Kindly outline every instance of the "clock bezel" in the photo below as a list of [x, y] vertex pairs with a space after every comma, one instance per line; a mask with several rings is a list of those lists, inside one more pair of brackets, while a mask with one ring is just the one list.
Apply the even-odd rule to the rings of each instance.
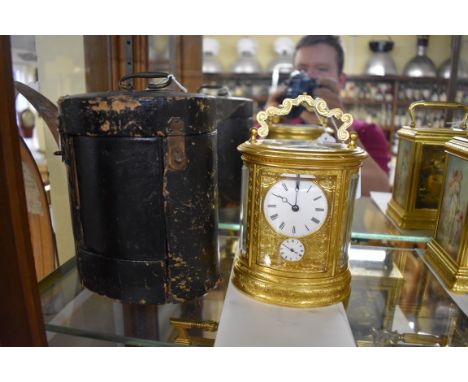
[[279, 183], [285, 181], [295, 181], [298, 174], [289, 173], [285, 173], [280, 177], [278, 178], [277, 182], [273, 183], [269, 189], [265, 194], [262, 203], [262, 208], [263, 214], [268, 225], [277, 233], [285, 237], [298, 238], [303, 238], [313, 234], [321, 229], [321, 228], [327, 219], [329, 214], [329, 205], [327, 196], [325, 192], [318, 182], [315, 180], [315, 176], [311, 175], [304, 175], [301, 179], [301, 181], [305, 181], [314, 184], [324, 198], [325, 202], [325, 217], [321, 220], [319, 225], [315, 227], [311, 224], [311, 231], [303, 235], [295, 235], [291, 232], [292, 233], [287, 233], [286, 231], [278, 230], [275, 228], [268, 217], [269, 214], [265, 206], [269, 192]]
[[[305, 248], [302, 242], [298, 238], [292, 237], [288, 237], [280, 243], [278, 250], [280, 257], [284, 260], [282, 261], [296, 263], [302, 260], [306, 252], [305, 253]], [[299, 243], [299, 244], [302, 248], [302, 254], [298, 255], [300, 256], [299, 258], [295, 260], [291, 260], [284, 257], [282, 252], [281, 251], [282, 246], [284, 245], [286, 246], [285, 242], [286, 243], [290, 241], [295, 241]]]

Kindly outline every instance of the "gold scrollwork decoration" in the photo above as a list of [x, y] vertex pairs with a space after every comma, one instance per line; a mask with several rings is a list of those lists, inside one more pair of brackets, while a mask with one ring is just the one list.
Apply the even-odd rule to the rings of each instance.
[[260, 125], [257, 132], [260, 137], [264, 138], [268, 135], [269, 129], [269, 121], [274, 117], [287, 116], [293, 107], [303, 105], [310, 111], [316, 111], [318, 115], [329, 119], [333, 117], [342, 122], [342, 125], [337, 130], [337, 138], [343, 142], [349, 140], [349, 134], [348, 129], [351, 125], [353, 121], [352, 115], [348, 113], [344, 113], [341, 109], [337, 108], [329, 109], [326, 101], [320, 98], [313, 98], [311, 95], [303, 94], [293, 99], [287, 98], [283, 100], [282, 104], [277, 107], [275, 106], [271, 106], [257, 114], [257, 120]]

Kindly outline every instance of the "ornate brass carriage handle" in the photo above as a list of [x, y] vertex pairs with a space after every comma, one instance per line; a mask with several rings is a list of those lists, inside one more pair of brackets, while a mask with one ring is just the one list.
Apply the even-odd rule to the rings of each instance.
[[191, 337], [188, 332], [189, 329], [200, 329], [212, 332], [217, 331], [218, 327], [218, 323], [214, 321], [194, 321], [174, 318], [170, 318], [170, 322], [175, 328], [177, 332], [177, 335], [175, 339], [175, 343], [180, 344], [186, 345], [207, 346], [213, 346], [214, 340], [206, 338], [200, 337]]
[[293, 99], [287, 98], [283, 100], [282, 104], [277, 107], [275, 106], [271, 106], [257, 114], [257, 120], [260, 125], [257, 132], [260, 137], [265, 138], [268, 134], [270, 121], [275, 117], [279, 117], [288, 115], [293, 107], [302, 105], [309, 111], [315, 111], [318, 115], [329, 119], [333, 117], [342, 122], [342, 125], [337, 130], [337, 138], [343, 142], [348, 140], [350, 135], [348, 129], [353, 122], [353, 118], [351, 114], [345, 113], [339, 108], [329, 109], [326, 101], [320, 98], [314, 98], [306, 93]]
[[466, 128], [466, 126], [468, 115], [468, 105], [460, 103], [452, 102], [428, 101], [418, 101], [410, 104], [408, 110], [411, 120], [410, 125], [413, 129], [416, 125], [415, 120], [414, 109], [418, 107], [434, 108], [443, 109], [463, 109], [465, 113], [462, 121], [460, 127], [464, 129]]

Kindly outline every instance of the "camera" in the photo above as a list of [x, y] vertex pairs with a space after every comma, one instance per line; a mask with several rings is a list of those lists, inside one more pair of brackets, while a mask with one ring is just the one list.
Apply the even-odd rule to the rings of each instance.
[[[286, 98], [293, 99], [300, 95], [305, 93], [313, 97], [314, 95], [314, 90], [318, 87], [317, 80], [313, 78], [309, 78], [305, 72], [297, 70], [292, 72], [289, 78], [285, 83], [287, 89], [282, 98], [278, 100], [280, 103]], [[290, 118], [297, 118], [301, 114], [304, 108], [300, 106], [292, 109], [289, 115]]]
[[317, 86], [317, 81], [313, 78], [309, 78], [305, 72], [296, 70], [291, 73], [290, 78], [286, 81], [287, 89], [285, 94], [285, 98], [290, 98], [294, 99], [299, 95], [306, 93], [313, 97], [314, 95], [314, 91]]

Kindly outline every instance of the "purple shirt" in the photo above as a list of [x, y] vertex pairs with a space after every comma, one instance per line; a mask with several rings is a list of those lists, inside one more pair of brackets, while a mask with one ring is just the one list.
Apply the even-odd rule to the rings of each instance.
[[391, 156], [389, 152], [388, 143], [384, 133], [382, 129], [374, 123], [368, 123], [362, 120], [353, 120], [352, 129], [357, 133], [360, 140], [365, 149], [368, 153], [385, 172], [388, 176], [389, 172], [389, 163], [391, 159]]

